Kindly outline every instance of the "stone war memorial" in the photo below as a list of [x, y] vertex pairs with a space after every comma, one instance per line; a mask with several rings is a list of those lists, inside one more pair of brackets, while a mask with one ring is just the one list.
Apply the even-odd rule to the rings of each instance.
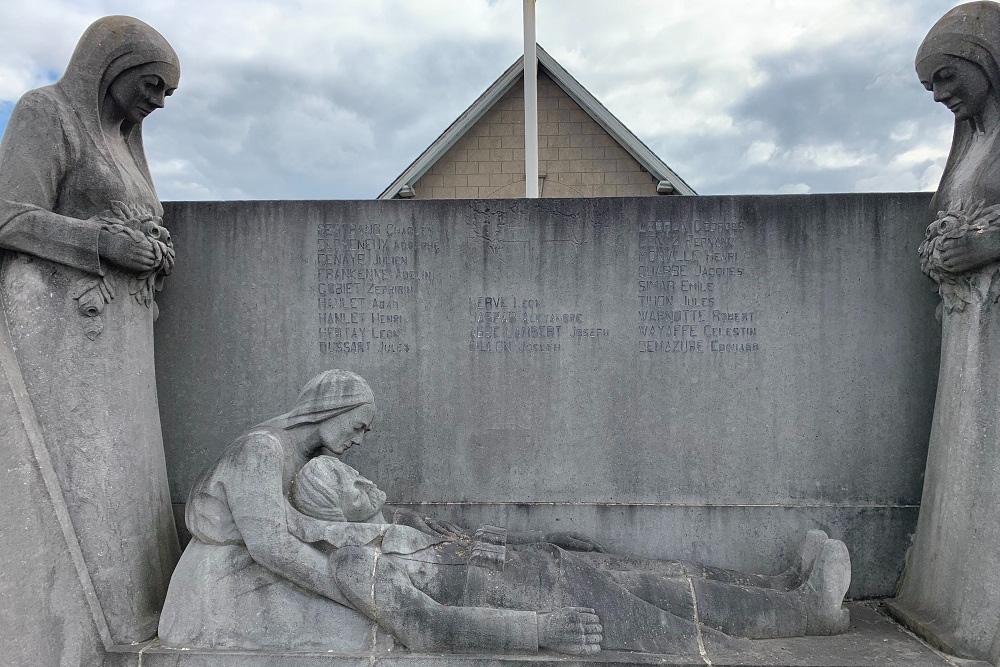
[[1000, 406], [1000, 358], [992, 325], [1000, 284], [1000, 3], [972, 1], [942, 16], [916, 51], [916, 79], [955, 115], [955, 140], [937, 193], [422, 201], [159, 202], [147, 164], [141, 127], [180, 84], [180, 58], [162, 35], [136, 18], [107, 16], [87, 28], [60, 79], [19, 99], [0, 144], [0, 458], [0, 665], [192, 667], [502, 665], [537, 663], [851, 667], [1000, 665]]

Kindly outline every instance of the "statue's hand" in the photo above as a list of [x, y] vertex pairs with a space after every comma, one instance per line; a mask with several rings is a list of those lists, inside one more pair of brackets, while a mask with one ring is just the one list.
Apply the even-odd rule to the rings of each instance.
[[545, 535], [545, 541], [559, 547], [570, 551], [589, 552], [598, 552], [605, 553], [606, 549], [593, 539], [585, 535], [574, 532], [556, 532]]
[[537, 617], [539, 647], [571, 655], [593, 655], [600, 651], [603, 629], [599, 617], [592, 608], [567, 607], [544, 613], [539, 613]]
[[467, 532], [457, 525], [447, 521], [440, 521], [428, 516], [424, 516], [411, 510], [403, 508], [393, 509], [391, 522], [395, 524], [408, 526], [429, 535], [437, 537], [452, 537], [459, 538], [467, 536]]
[[103, 228], [99, 233], [98, 250], [100, 257], [120, 267], [136, 272], [145, 272], [153, 269], [157, 263], [157, 257], [151, 242], [144, 237], [140, 242], [127, 233], [115, 233]]
[[948, 238], [941, 241], [938, 253], [940, 265], [946, 270], [952, 273], [960, 273], [974, 269], [991, 262], [1000, 259], [1000, 227], [992, 226], [980, 231], [970, 231], [966, 234], [958, 238]]
[[425, 517], [424, 520], [426, 525], [438, 535], [443, 537], [458, 538], [468, 537], [468, 532], [456, 524], [448, 521], [435, 519], [432, 517]]

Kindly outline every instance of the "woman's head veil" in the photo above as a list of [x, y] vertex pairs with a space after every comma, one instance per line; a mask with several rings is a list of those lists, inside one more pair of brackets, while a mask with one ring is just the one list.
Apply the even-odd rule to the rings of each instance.
[[959, 57], [977, 64], [986, 73], [995, 95], [1000, 95], [1000, 66], [998, 62], [1000, 54], [1000, 4], [990, 1], [979, 1], [962, 4], [952, 9], [939, 19], [931, 29], [919, 47], [915, 60], [918, 70], [920, 62], [931, 56], [943, 54]]
[[[176, 87], [180, 72], [178, 56], [162, 35], [141, 20], [124, 16], [109, 16], [97, 20], [84, 32], [61, 79], [57, 82], [56, 87], [63, 94], [102, 153], [113, 162], [101, 126], [101, 108], [109, 87], [116, 77], [130, 68], [152, 63], [165, 63], [176, 71], [176, 80], [166, 82], [169, 88]], [[130, 150], [151, 187], [152, 183], [143, 149], [140, 125], [123, 127]]]
[[306, 424], [313, 424], [321, 422], [366, 404], [374, 404], [374, 394], [365, 380], [355, 373], [346, 370], [332, 369], [319, 374], [311, 379], [302, 390], [293, 409], [285, 415], [288, 428]]
[[[964, 59], [978, 65], [986, 76], [991, 86], [991, 94], [1000, 101], [1000, 4], [990, 1], [978, 1], [962, 4], [952, 9], [936, 22], [920, 45], [915, 60], [916, 69], [920, 72], [922, 62], [934, 56], [947, 55]], [[964, 175], [962, 183], [955, 182], [958, 166], [977, 132], [974, 123], [956, 120], [951, 150], [938, 189], [931, 203], [932, 214], [942, 207], [952, 205], [959, 189], [965, 192], [975, 192], [980, 199], [995, 179], [997, 165], [995, 158], [980, 166], [974, 176]]]

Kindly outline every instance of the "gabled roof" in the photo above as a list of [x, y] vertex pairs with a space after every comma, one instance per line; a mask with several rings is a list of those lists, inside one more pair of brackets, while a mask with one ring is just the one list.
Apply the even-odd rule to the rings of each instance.
[[[659, 158], [600, 102], [541, 47], [537, 45], [537, 56], [539, 67], [600, 126], [613, 138], [644, 168], [658, 180], [670, 182], [678, 195], [695, 195], [695, 191]], [[514, 63], [379, 195], [378, 199], [393, 199], [404, 185], [412, 185], [432, 167], [438, 160], [520, 80], [523, 74], [523, 55]]]

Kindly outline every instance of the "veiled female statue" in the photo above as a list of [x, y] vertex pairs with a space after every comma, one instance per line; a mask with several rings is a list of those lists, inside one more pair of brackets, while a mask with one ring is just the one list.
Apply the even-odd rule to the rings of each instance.
[[1000, 413], [1000, 258], [1000, 3], [974, 2], [954, 7], [935, 24], [918, 49], [915, 68], [923, 85], [954, 114], [955, 126], [951, 151], [931, 208], [933, 219], [919, 253], [923, 271], [934, 280], [941, 297], [942, 344], [939, 379], [918, 528], [895, 607], [907, 622], [947, 650], [969, 658], [1000, 659], [1000, 591], [995, 584], [1000, 567]]
[[383, 513], [384, 493], [336, 457], [362, 442], [375, 418], [374, 395], [365, 381], [354, 373], [330, 369], [309, 381], [292, 411], [258, 425], [232, 443], [194, 484], [185, 512], [192, 538], [173, 575], [160, 624], [161, 641], [177, 647], [307, 649], [353, 652], [372, 649], [387, 640], [421, 651], [533, 652], [543, 649], [585, 656], [603, 649], [696, 654], [705, 648], [734, 647], [744, 638], [770, 638], [844, 632], [850, 618], [841, 604], [850, 582], [850, 561], [845, 544], [812, 530], [803, 542], [797, 563], [784, 574], [768, 576], [729, 571], [695, 563], [662, 561], [607, 554], [591, 539], [574, 533], [519, 533], [485, 525], [474, 531], [401, 509]]
[[85, 31], [60, 81], [25, 94], [14, 107], [0, 146], [0, 301], [7, 330], [0, 343], [11, 347], [63, 494], [88, 572], [114, 642], [142, 641], [154, 635], [168, 580], [179, 551], [170, 505], [155, 387], [152, 326], [157, 312], [152, 296], [173, 266], [174, 254], [143, 150], [142, 122], [178, 85], [180, 62], [163, 36], [137, 19], [116, 16], [99, 19]]

